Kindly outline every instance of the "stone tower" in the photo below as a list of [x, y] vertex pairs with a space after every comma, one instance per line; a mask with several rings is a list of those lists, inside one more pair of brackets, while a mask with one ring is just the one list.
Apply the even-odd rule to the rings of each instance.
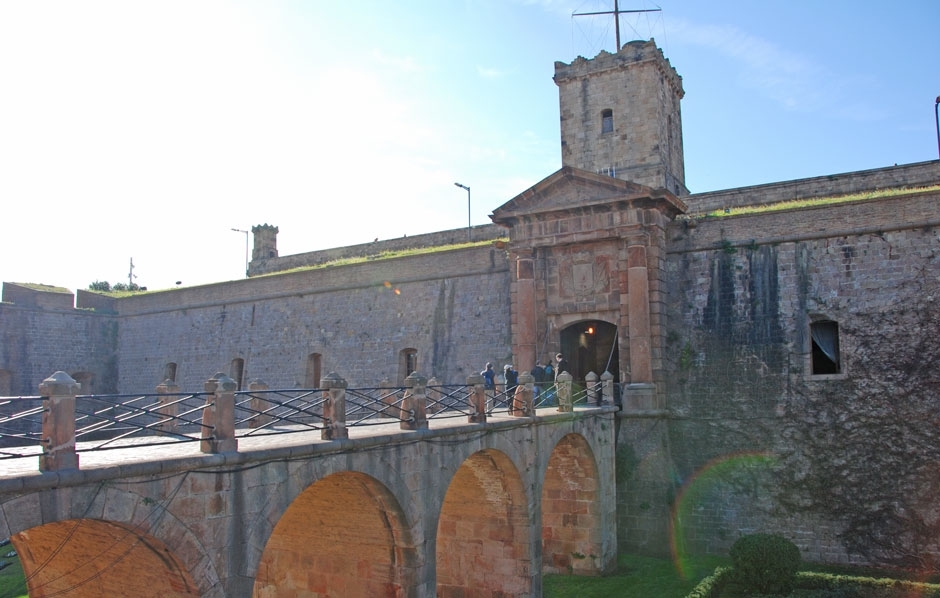
[[556, 61], [554, 79], [559, 88], [562, 154], [562, 166], [569, 166], [641, 184], [655, 189], [662, 188], [677, 196], [689, 194], [685, 184], [680, 102], [684, 94], [681, 78], [652, 39], [648, 41], [630, 41], [615, 54], [603, 51], [593, 59], [578, 58], [569, 64]]

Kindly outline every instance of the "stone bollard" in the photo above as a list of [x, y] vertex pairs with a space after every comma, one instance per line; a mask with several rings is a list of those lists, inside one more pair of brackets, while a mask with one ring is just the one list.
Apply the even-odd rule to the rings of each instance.
[[[271, 423], [273, 417], [264, 411], [271, 409], [272, 404], [261, 397], [252, 394], [249, 404], [252, 414], [248, 422], [249, 428], [255, 428], [264, 427]], [[269, 389], [268, 385], [262, 380], [254, 380], [249, 383], [248, 389], [250, 393], [261, 393]]]
[[486, 423], [486, 407], [487, 399], [486, 392], [484, 388], [484, 379], [482, 375], [474, 374], [467, 377], [467, 385], [472, 387], [470, 391], [469, 404], [470, 415], [468, 417], [468, 423]]
[[178, 429], [178, 404], [175, 400], [179, 397], [169, 396], [180, 393], [180, 387], [176, 382], [170, 379], [167, 379], [162, 383], [156, 386], [156, 391], [159, 396], [159, 400], [160, 406], [158, 412], [161, 419], [156, 429], [162, 432], [176, 433]]
[[601, 395], [600, 404], [614, 404], [614, 395], [613, 391], [614, 377], [609, 371], [605, 371], [601, 376]]
[[75, 398], [81, 386], [65, 372], [57, 371], [40, 384], [39, 389], [43, 402], [41, 444], [42, 442], [42, 453], [39, 457], [39, 471], [55, 471], [67, 469], [79, 469], [79, 457], [76, 452], [75, 437]]
[[586, 375], [585, 380], [587, 400], [588, 405], [595, 406], [599, 404], [599, 394], [598, 376], [592, 371]]
[[558, 403], [557, 412], [573, 412], [572, 385], [573, 377], [566, 371], [559, 374], [556, 379], [556, 387]]
[[510, 416], [517, 417], [535, 416], [534, 397], [534, 377], [528, 373], [523, 373], [519, 375], [518, 383], [512, 401], [509, 412]]
[[407, 388], [402, 401], [400, 429], [409, 430], [428, 429], [426, 386], [428, 380], [416, 372], [412, 372], [404, 381]]
[[442, 396], [442, 392], [436, 387], [440, 386], [440, 382], [433, 376], [428, 380], [426, 393], [427, 399], [427, 409], [429, 413], [436, 413], [443, 410], [443, 405], [441, 404]]
[[331, 372], [320, 381], [325, 400], [323, 405], [324, 427], [321, 431], [321, 439], [326, 440], [348, 439], [348, 431], [346, 427], [346, 414], [345, 397], [347, 382], [335, 372]]
[[235, 437], [234, 420], [234, 395], [237, 385], [235, 381], [223, 373], [218, 373], [204, 383], [204, 390], [213, 395], [207, 396], [206, 405], [203, 410], [203, 424], [202, 439], [200, 445], [201, 452], [214, 454], [237, 451], [237, 441]]

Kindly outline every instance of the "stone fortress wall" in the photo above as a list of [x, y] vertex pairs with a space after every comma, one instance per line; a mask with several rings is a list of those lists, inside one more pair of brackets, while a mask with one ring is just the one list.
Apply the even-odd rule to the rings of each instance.
[[[634, 345], [662, 364], [652, 381], [658, 401], [641, 408], [626, 401], [617, 419], [617, 534], [622, 549], [658, 555], [684, 545], [691, 552], [723, 553], [743, 532], [780, 531], [798, 543], [806, 559], [940, 568], [940, 507], [935, 500], [940, 458], [940, 192], [886, 196], [853, 202], [745, 215], [706, 215], [723, 209], [888, 188], [916, 188], [940, 184], [940, 160], [686, 196], [680, 124], [681, 81], [652, 43], [628, 43], [619, 54], [555, 67], [560, 90], [564, 165], [628, 180], [640, 176], [651, 198], [664, 189], [689, 207], [644, 246], [642, 233], [603, 241], [611, 260], [648, 268], [650, 335], [632, 334], [629, 272], [610, 286], [606, 311], [616, 312], [625, 396], [631, 396], [626, 344]], [[511, 362], [524, 282], [535, 307], [562, 296], [558, 276], [594, 231], [567, 237], [544, 253], [559, 257], [541, 284], [524, 267], [533, 258], [502, 242], [506, 229], [474, 227], [473, 238], [492, 242], [439, 252], [303, 270], [343, 257], [379, 256], [385, 250], [464, 243], [465, 229], [283, 257], [277, 256], [276, 228], [264, 224], [257, 233], [251, 279], [112, 298], [81, 290], [72, 309], [70, 292], [5, 282], [0, 306], [0, 380], [14, 394], [34, 394], [42, 378], [57, 370], [83, 374], [91, 389], [147, 392], [162, 380], [173, 363], [181, 390], [199, 390], [208, 376], [242, 365], [242, 380], [261, 379], [272, 388], [308, 385], [312, 361], [323, 375], [335, 370], [354, 387], [403, 378], [403, 355], [414, 354], [418, 372], [444, 383], [462, 383], [487, 362]], [[538, 208], [596, 215], [592, 222], [615, 220], [594, 198], [561, 194], [519, 217], [522, 227], [538, 221]], [[838, 333], [839, 367], [836, 373], [814, 373], [813, 328], [822, 324]], [[647, 91], [613, 108], [614, 134], [605, 133], [605, 88]], [[565, 308], [563, 325], [599, 318], [595, 296]], [[561, 329], [535, 336], [539, 357], [559, 349]]]

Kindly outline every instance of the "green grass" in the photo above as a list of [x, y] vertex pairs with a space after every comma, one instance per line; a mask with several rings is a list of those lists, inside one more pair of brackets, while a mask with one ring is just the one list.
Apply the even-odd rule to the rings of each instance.
[[887, 189], [837, 196], [789, 200], [770, 204], [747, 206], [717, 210], [707, 213], [705, 217], [722, 217], [778, 211], [867, 200], [894, 196], [935, 192], [940, 191], [940, 185], [927, 186], [929, 187], [912, 188]]
[[[28, 598], [25, 577], [19, 558], [10, 558], [0, 557], [2, 560], [11, 561], [12, 564], [0, 571], [0, 598]], [[8, 545], [0, 548], [0, 554], [5, 554], [13, 549], [12, 545]]]
[[672, 560], [632, 555], [619, 555], [618, 566], [614, 574], [603, 577], [593, 577], [558, 575], [546, 575], [543, 579], [543, 595], [548, 598], [684, 598], [696, 585], [701, 579], [710, 574], [717, 566], [730, 564], [730, 559], [719, 557], [695, 557], [684, 566], [692, 572], [687, 580], [683, 578]]

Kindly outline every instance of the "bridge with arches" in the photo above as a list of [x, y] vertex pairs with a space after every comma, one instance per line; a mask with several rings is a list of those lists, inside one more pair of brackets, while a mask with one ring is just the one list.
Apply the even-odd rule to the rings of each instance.
[[320, 389], [286, 392], [257, 387], [241, 393], [224, 373], [207, 380], [204, 393], [184, 394], [164, 385], [157, 395], [115, 398], [76, 395], [79, 385], [59, 371], [42, 383], [39, 396], [6, 401], [21, 407], [34, 400], [36, 407], [9, 411], [3, 426], [41, 416], [38, 446], [27, 442], [30, 425], [20, 425], [21, 446], [3, 448], [0, 481], [0, 535], [9, 536], [21, 559], [31, 597], [124, 595], [147, 596], [540, 596], [542, 573], [600, 574], [613, 568], [616, 559], [615, 420], [617, 408], [609, 403], [609, 379], [578, 393], [564, 376], [556, 389], [558, 405], [540, 405], [531, 376], [522, 374], [518, 388], [487, 394], [481, 376], [469, 376], [466, 386], [442, 387], [413, 374], [402, 389], [348, 389], [340, 376], [327, 375]]

